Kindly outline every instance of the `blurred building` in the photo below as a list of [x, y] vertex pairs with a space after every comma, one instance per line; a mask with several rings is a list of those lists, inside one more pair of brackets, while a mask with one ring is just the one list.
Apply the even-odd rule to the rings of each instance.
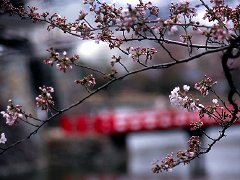
[[[17, 16], [10, 16], [1, 12], [0, 15], [0, 80], [1, 84], [0, 91], [0, 105], [1, 111], [5, 110], [9, 99], [12, 99], [14, 103], [18, 104], [23, 106], [24, 111], [36, 115], [36, 109], [34, 103], [33, 81], [35, 78], [32, 69], [34, 56], [33, 48], [33, 43], [31, 39], [31, 31], [39, 25], [34, 25], [29, 21], [21, 21]], [[42, 141], [37, 134], [26, 143], [23, 143], [9, 150], [0, 156], [0, 177], [32, 171], [43, 165]], [[15, 142], [27, 136], [34, 129], [30, 126], [21, 122], [20, 122], [13, 126], [12, 127], [5, 125], [5, 120], [1, 117], [0, 133], [5, 132], [8, 142], [2, 147], [6, 147]], [[13, 5], [24, 5], [24, 1], [13, 1]]]

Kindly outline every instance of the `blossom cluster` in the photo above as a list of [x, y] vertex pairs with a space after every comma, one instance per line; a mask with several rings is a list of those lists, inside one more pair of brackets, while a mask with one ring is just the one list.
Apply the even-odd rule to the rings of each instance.
[[[218, 119], [225, 119], [230, 116], [227, 112], [223, 111], [224, 107], [219, 106], [219, 101], [218, 101], [219, 97], [217, 97], [218, 99], [212, 99], [212, 104], [207, 106], [200, 104], [200, 100], [198, 99], [194, 99], [193, 100], [192, 95], [188, 95], [188, 92], [190, 88], [190, 86], [186, 85], [183, 86], [183, 91], [181, 91], [179, 87], [175, 87], [171, 92], [169, 96], [170, 102], [172, 106], [178, 109], [182, 110], [186, 110], [190, 112], [198, 112], [199, 114], [200, 119], [204, 117], [205, 114], [207, 114], [209, 118]], [[213, 85], [217, 83], [217, 82], [212, 80], [212, 78], [208, 77], [205, 75], [204, 79], [199, 82], [195, 83], [195, 84], [194, 88], [197, 90], [204, 96], [208, 95]], [[195, 122], [191, 124], [192, 128], [190, 129], [195, 130], [200, 129], [203, 125], [203, 124], [200, 120], [199, 122]]]
[[190, 163], [190, 160], [194, 157], [195, 153], [189, 150], [186, 150], [184, 151], [181, 150], [177, 152], [177, 159], [178, 157], [180, 161], [181, 160], [184, 164], [186, 164]]
[[[23, 112], [22, 107], [23, 106], [18, 105], [14, 105], [12, 100], [9, 100], [9, 105], [7, 107], [6, 113], [5, 111], [1, 111], [1, 113], [3, 117], [4, 119], [5, 117], [6, 123], [6, 124], [10, 126], [14, 125], [17, 121], [18, 119], [22, 119], [25, 113]], [[0, 142], [0, 144], [5, 144], [5, 143], [7, 140], [6, 136], [5, 138], [5, 133], [1, 133]]]
[[215, 39], [219, 40], [220, 41], [228, 40], [230, 36], [229, 32], [223, 27], [216, 25], [212, 27], [211, 30], [211, 36]]
[[159, 173], [163, 171], [167, 171], [171, 172], [174, 166], [175, 167], [178, 163], [182, 162], [185, 164], [187, 164], [195, 157], [199, 154], [200, 146], [200, 140], [199, 136], [192, 136], [188, 141], [188, 149], [184, 151], [181, 150], [177, 152], [177, 158], [174, 158], [173, 153], [172, 154], [168, 154], [161, 162], [154, 162], [153, 165], [152, 169], [153, 173]]
[[48, 29], [49, 32], [50, 30], [56, 28], [54, 27], [59, 27], [65, 32], [71, 32], [71, 28], [74, 27], [74, 24], [70, 23], [67, 22], [67, 18], [65, 17], [60, 17], [62, 16], [56, 13], [55, 13], [48, 19], [50, 23], [50, 24], [47, 29]]
[[[195, 131], [202, 128], [203, 124], [203, 122], [201, 121], [196, 121], [198, 122], [194, 122], [190, 124], [191, 128], [190, 129], [191, 131]], [[202, 108], [199, 113], [200, 116], [202, 109], [205, 109], [203, 108]]]
[[[190, 86], [186, 85], [183, 86], [183, 91], [181, 91], [179, 87], [175, 87], [171, 92], [169, 96], [171, 104], [175, 107], [181, 109], [185, 109], [191, 112], [197, 111], [199, 115], [200, 119], [199, 121], [190, 124], [190, 130], [193, 131], [201, 132], [206, 135], [206, 137], [213, 141], [217, 141], [206, 134], [205, 134], [202, 128], [204, 124], [201, 120], [204, 116], [206, 114], [210, 118], [214, 120], [215, 122], [221, 126], [228, 126], [229, 121], [232, 117], [231, 112], [226, 106], [224, 102], [220, 97], [211, 87], [218, 82], [214, 81], [210, 77], [206, 76], [201, 81], [196, 83], [194, 87], [204, 96], [208, 95], [210, 90], [216, 97], [212, 99], [211, 105], [205, 106], [199, 103], [199, 99], [194, 100], [191, 95], [188, 95], [188, 91], [190, 90]], [[188, 164], [192, 160], [196, 157], [202, 152], [200, 148], [200, 136], [191, 136], [188, 142], [188, 150], [178, 151], [177, 154], [177, 159], [173, 159], [173, 155], [169, 156], [169, 155], [160, 163], [155, 163], [152, 171], [156, 173], [164, 171], [162, 170], [169, 171], [166, 167], [170, 167], [170, 169], [180, 163]], [[225, 107], [221, 107], [218, 100], [223, 103]]]
[[75, 61], [79, 59], [79, 56], [78, 55], [74, 55], [70, 57], [67, 56], [67, 52], [65, 51], [64, 50], [63, 55], [61, 58], [60, 56], [58, 52], [57, 52], [52, 48], [51, 48], [47, 50], [50, 54], [49, 58], [45, 59], [44, 62], [46, 64], [48, 64], [52, 66], [55, 62], [56, 64], [56, 66], [59, 70], [64, 72], [64, 74], [67, 70], [68, 69], [72, 69], [72, 65], [73, 65]]
[[197, 15], [196, 12], [196, 8], [190, 6], [190, 2], [188, 1], [182, 1], [184, 2], [176, 3], [177, 4], [171, 3], [170, 11], [171, 15], [171, 17], [170, 15], [172, 21], [175, 23], [181, 22], [180, 21], [180, 15], [182, 15], [190, 19]]
[[101, 28], [105, 28], [112, 25], [116, 25], [116, 18], [117, 20], [120, 16], [122, 12], [123, 7], [117, 8], [115, 5], [115, 3], [109, 4], [105, 2], [102, 2], [98, 8], [97, 7], [96, 5], [91, 6], [90, 11], [94, 12], [96, 15], [95, 22], [99, 24], [97, 26]]
[[134, 61], [138, 61], [138, 63], [141, 59], [142, 56], [145, 61], [146, 63], [149, 59], [150, 61], [153, 57], [153, 55], [157, 53], [157, 50], [154, 48], [148, 48], [134, 47], [130, 47], [127, 49], [129, 53], [129, 55], [133, 60]]
[[[122, 12], [120, 18], [117, 19], [117, 23], [118, 29], [115, 30], [122, 30], [120, 31], [126, 30], [128, 33], [132, 29], [136, 35], [140, 33], [141, 31], [145, 32], [149, 29], [146, 23], [145, 25], [145, 22], [147, 22], [150, 16], [158, 17], [159, 12], [159, 8], [156, 6], [155, 6], [150, 2], [146, 3], [140, 2], [141, 3], [137, 4], [135, 8], [133, 6], [129, 4], [127, 9], [122, 10]], [[147, 16], [145, 15], [149, 14], [149, 17]]]
[[180, 38], [183, 43], [187, 43], [191, 42], [192, 36], [188, 34], [182, 34], [181, 33]]
[[[121, 14], [123, 9], [122, 7], [116, 8], [115, 3], [109, 4], [105, 2], [100, 3], [99, 1], [96, 1], [97, 3], [98, 5], [95, 4], [94, 1], [85, 1], [85, 4], [90, 4], [90, 9], [89, 7], [90, 12], [95, 14], [95, 23], [97, 24], [95, 28], [94, 29], [91, 25], [91, 31], [90, 29], [91, 36], [88, 37], [91, 39], [98, 41], [96, 42], [101, 41], [108, 42], [109, 46], [112, 50], [115, 47], [120, 47], [121, 43], [122, 45], [122, 40], [118, 38], [113, 35], [114, 34], [112, 30], [110, 30], [110, 26], [111, 27], [117, 26], [117, 21], [121, 16]], [[97, 29], [100, 30], [101, 31], [94, 35], [92, 31]]]
[[188, 90], [189, 92], [190, 86], [186, 85], [184, 85], [183, 88], [184, 91], [181, 92], [179, 87], [176, 87], [172, 90], [170, 95], [169, 96], [170, 101], [171, 105], [179, 109], [184, 109], [190, 112], [195, 112], [199, 110], [198, 103], [198, 101], [188, 96], [187, 95]]
[[189, 147], [188, 146], [188, 151], [196, 154], [197, 153], [199, 152], [200, 148], [200, 137], [198, 136], [193, 136], [189, 139], [188, 143]]
[[[192, 34], [188, 32], [189, 27], [196, 31], [200, 26], [203, 37], [212, 38], [218, 41], [222, 41], [229, 38], [231, 34], [229, 30], [233, 32], [239, 29], [240, 5], [235, 7], [230, 7], [221, 0], [210, 0], [215, 5], [211, 6], [203, 5], [207, 6], [204, 18], [214, 22], [214, 25], [209, 27], [193, 20], [193, 19], [197, 14], [197, 8], [200, 6], [192, 6], [191, 1], [186, 1], [175, 3], [171, 3], [170, 10], [170, 15], [168, 19], [159, 17], [159, 8], [150, 2], [146, 2], [141, 1], [135, 6], [129, 4], [127, 8], [120, 7], [114, 3], [109, 4], [103, 1], [103, 2], [96, 0], [85, 0], [84, 3], [88, 6], [88, 11], [81, 10], [76, 20], [72, 22], [68, 22], [67, 18], [55, 13], [51, 14], [47, 12], [40, 13], [36, 7], [29, 7], [25, 9], [21, 7], [14, 7], [8, 0], [4, 0], [1, 7], [6, 12], [18, 14], [21, 17], [28, 17], [34, 21], [46, 21], [49, 25], [48, 30], [59, 28], [65, 32], [73, 34], [83, 39], [91, 39], [97, 41], [95, 42], [103, 41], [108, 43], [110, 48], [112, 49], [116, 47], [119, 48], [125, 42], [134, 37], [148, 39], [147, 34], [151, 34], [155, 38], [159, 39], [159, 43], [164, 41], [167, 32], [173, 32], [181, 26], [184, 30], [185, 34], [181, 35], [183, 42], [188, 43], [191, 39]], [[94, 16], [94, 23], [89, 22], [89, 16]], [[227, 21], [234, 26], [230, 28], [226, 26]], [[116, 31], [121, 31], [123, 34], [120, 38]]]
[[112, 68], [111, 73], [107, 74], [106, 78], [113, 79], [117, 76], [116, 75], [118, 72], [116, 69]]
[[80, 84], [84, 86], [90, 86], [88, 87], [93, 86], [96, 84], [96, 81], [92, 74], [89, 75], [80, 80], [75, 80], [76, 85], [77, 84]]
[[212, 104], [207, 106], [203, 108], [199, 111], [199, 117], [202, 118], [206, 115], [210, 118], [215, 120], [219, 125], [223, 126], [227, 124], [228, 122], [232, 117], [231, 111], [226, 111], [226, 107], [220, 106], [218, 99], [212, 99]]
[[239, 29], [239, 27], [240, 5], [236, 6], [235, 8], [231, 7], [224, 3], [224, 1], [218, 1], [220, 2], [215, 2], [215, 7], [214, 5], [211, 9], [207, 10], [206, 14], [205, 14], [204, 18], [206, 18], [210, 21], [221, 20], [219, 21], [226, 22], [232, 22], [233, 24], [233, 29], [231, 30], [235, 30]]
[[199, 111], [199, 117], [202, 118], [203, 118], [206, 113], [210, 118], [213, 117], [214, 117], [214, 113], [216, 112], [218, 108], [222, 108], [221, 109], [223, 108], [219, 106], [218, 101], [217, 99], [213, 99], [212, 101], [213, 105], [207, 106], [203, 108]]
[[152, 169], [153, 173], [158, 173], [163, 171], [167, 171], [171, 172], [173, 167], [175, 166], [176, 161], [174, 159], [173, 154], [169, 154], [160, 162], [162, 163], [155, 162], [153, 163], [153, 167]]
[[205, 96], [209, 94], [209, 91], [212, 86], [217, 83], [217, 81], [213, 81], [212, 78], [208, 77], [205, 75], [205, 78], [199, 82], [195, 83], [195, 84], [194, 88], [198, 90], [203, 96]]
[[[32, 118], [34, 117], [30, 114], [26, 114], [22, 109], [22, 106], [18, 105], [15, 105], [12, 100], [10, 100], [8, 101], [9, 105], [7, 107], [6, 111], [0, 111], [4, 119], [5, 117], [6, 123], [7, 125], [11, 126], [15, 124], [19, 121], [17, 120], [21, 120], [24, 122], [29, 124], [30, 125], [37, 126], [27, 121], [26, 122], [27, 118]], [[36, 97], [36, 103], [37, 107], [41, 107], [43, 111], [44, 110], [48, 110], [50, 106], [52, 106], [54, 105], [54, 101], [52, 99], [51, 93], [55, 91], [54, 90], [52, 87], [47, 87], [43, 86], [38, 88], [41, 90], [41, 94]], [[5, 143], [7, 140], [5, 133], [1, 133], [0, 140], [0, 144], [5, 144]]]
[[8, 104], [6, 113], [5, 111], [2, 111], [1, 113], [6, 120], [6, 124], [9, 124], [7, 125], [12, 126], [16, 122], [18, 118], [23, 118], [24, 112], [22, 110], [22, 106], [18, 105], [14, 105], [12, 100], [9, 100], [9, 106]]
[[113, 66], [117, 63], [119, 63], [122, 58], [121, 56], [117, 56], [113, 55], [112, 57], [112, 61], [110, 62], [111, 64], [111, 66]]
[[39, 88], [41, 92], [42, 93], [35, 98], [36, 99], [36, 103], [37, 107], [39, 107], [43, 109], [41, 110], [45, 110], [47, 111], [50, 107], [54, 105], [54, 103], [51, 93], [55, 92], [53, 91], [55, 90], [51, 87], [50, 87], [42, 86], [44, 87], [39, 87]]
[[130, 5], [129, 5], [128, 9], [125, 9], [122, 13], [122, 14], [121, 18], [117, 20], [117, 24], [118, 28], [117, 30], [121, 31], [125, 30], [129, 33], [132, 28], [136, 23], [138, 18], [137, 16], [137, 12], [135, 10], [134, 11]]

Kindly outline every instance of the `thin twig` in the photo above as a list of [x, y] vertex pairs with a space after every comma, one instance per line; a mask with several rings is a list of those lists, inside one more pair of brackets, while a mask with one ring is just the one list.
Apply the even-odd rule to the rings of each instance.
[[[181, 61], [175, 62], [176, 61], [165, 63], [159, 64], [147, 67], [133, 71], [119, 77], [113, 79], [109, 81], [103, 85], [99, 87], [80, 100], [65, 108], [57, 112], [44, 121], [34, 130], [27, 136], [19, 140], [5, 148], [2, 148], [0, 154], [2, 154], [8, 150], [14, 147], [28, 139], [29, 139], [38, 132], [41, 128], [42, 127], [50, 121], [61, 114], [77, 106], [82, 103], [86, 100], [100, 91], [106, 88], [117, 81], [119, 81], [129, 76], [136, 74], [153, 69], [163, 69], [174, 66], [175, 65], [184, 63], [195, 60], [199, 60], [199, 57], [201, 57], [205, 55], [221, 51], [225, 50], [228, 47], [223, 47], [216, 49], [207, 51], [188, 58], [180, 60]], [[236, 118], [235, 116], [232, 118]]]

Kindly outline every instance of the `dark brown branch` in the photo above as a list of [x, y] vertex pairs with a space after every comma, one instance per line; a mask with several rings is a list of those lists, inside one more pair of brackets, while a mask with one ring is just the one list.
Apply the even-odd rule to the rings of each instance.
[[[215, 139], [211, 138], [212, 141], [204, 151], [201, 151], [192, 157], [191, 156], [188, 160], [189, 162], [193, 160], [201, 155], [208, 153], [216, 143], [226, 136], [225, 134], [227, 129], [230, 127], [239, 119], [237, 115], [239, 111], [238, 105], [236, 103], [233, 98], [235, 94], [238, 94], [238, 92], [235, 85], [234, 84], [231, 73], [231, 69], [229, 68], [227, 63], [230, 58], [236, 58], [240, 57], [240, 53], [237, 53], [238, 56], [234, 55], [233, 54], [233, 49], [236, 48], [239, 50], [240, 44], [240, 37], [238, 37], [232, 41], [230, 45], [227, 49], [222, 58], [222, 64], [223, 70], [225, 74], [225, 77], [228, 83], [230, 89], [228, 95], [228, 100], [231, 105], [232, 105], [233, 109], [233, 111], [231, 111], [231, 118], [228, 122], [228, 123], [223, 126], [222, 125], [222, 130], [220, 132], [219, 136], [216, 138]], [[179, 159], [175, 161], [174, 166], [174, 167], [182, 163], [186, 163], [186, 160]]]
[[239, 93], [234, 84], [231, 73], [231, 69], [229, 68], [227, 63], [228, 63], [229, 58], [237, 58], [240, 56], [235, 57], [233, 54], [233, 49], [236, 48], [237, 48], [239, 52], [240, 50], [239, 51], [240, 46], [240, 37], [238, 37], [232, 41], [229, 47], [225, 53], [224, 54], [222, 60], [222, 65], [225, 75], [225, 77], [228, 83], [230, 90], [228, 94], [228, 100], [233, 107], [234, 109], [234, 113], [232, 114], [236, 114], [233, 116], [236, 116], [238, 110], [238, 106], [234, 100], [234, 95], [237, 94], [239, 95]]
[[226, 47], [222, 47], [217, 49], [207, 51], [196, 55], [189, 58], [183, 59], [176, 62], [175, 61], [161, 64], [159, 64], [147, 67], [133, 71], [121, 76], [111, 80], [112, 81], [109, 81], [100, 87], [93, 91], [83, 98], [77, 102], [61, 110], [59, 110], [54, 114], [46, 120], [42, 122], [39, 126], [26, 137], [20, 140], [19, 140], [5, 148], [2, 148], [0, 154], [2, 154], [8, 150], [8, 149], [12, 148], [28, 139], [29, 139], [41, 129], [41, 127], [42, 127], [50, 121], [61, 114], [77, 106], [83, 102], [87, 99], [94, 95], [100, 91], [106, 88], [112, 84], [125, 78], [132, 75], [149, 70], [154, 69], [163, 69], [168, 68], [175, 65], [185, 63], [190, 61], [197, 60], [201, 57], [205, 55], [214, 53], [222, 51], [228, 48]]

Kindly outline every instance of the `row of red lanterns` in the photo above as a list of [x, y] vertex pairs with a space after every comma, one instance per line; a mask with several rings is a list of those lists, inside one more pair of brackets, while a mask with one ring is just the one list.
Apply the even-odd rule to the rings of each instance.
[[[184, 128], [189, 127], [191, 123], [199, 121], [199, 117], [197, 113], [192, 113], [180, 111], [149, 111], [140, 111], [124, 113], [108, 112], [103, 113], [99, 113], [95, 115], [90, 116], [86, 114], [82, 114], [71, 116], [63, 115], [60, 120], [60, 125], [63, 130], [67, 133], [80, 133], [78, 134], [93, 133], [108, 134], [125, 133], [138, 131], [161, 130], [166, 130], [178, 128]], [[216, 124], [215, 120], [205, 117], [200, 120], [207, 126]]]

